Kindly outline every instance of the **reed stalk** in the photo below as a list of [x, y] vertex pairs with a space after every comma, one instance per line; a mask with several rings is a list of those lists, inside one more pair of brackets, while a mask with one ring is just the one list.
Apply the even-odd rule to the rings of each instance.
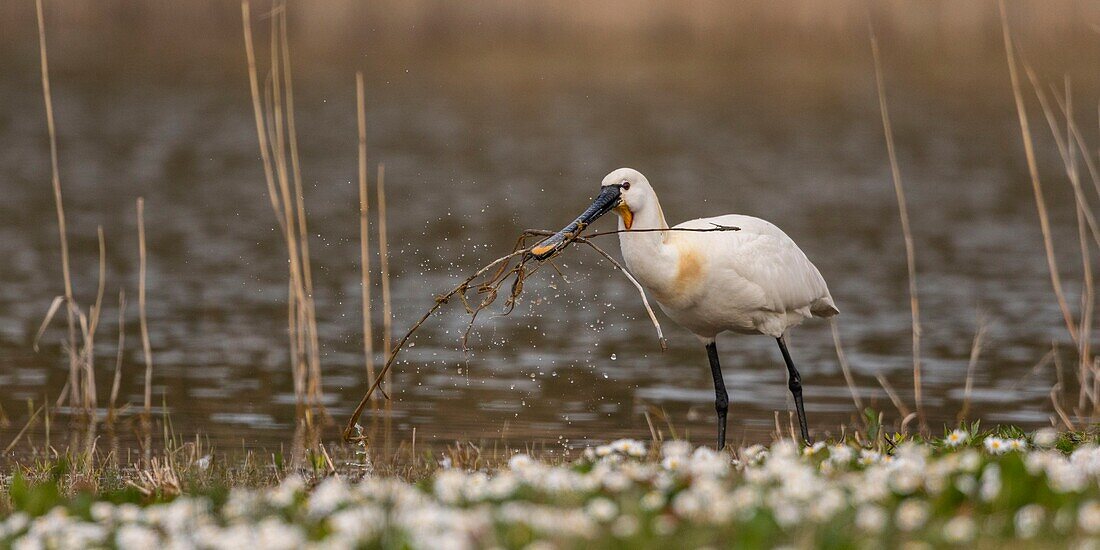
[[151, 443], [152, 439], [151, 407], [152, 391], [152, 356], [148, 330], [146, 307], [146, 275], [147, 271], [146, 252], [146, 242], [144, 216], [144, 199], [139, 197], [136, 203], [139, 244], [139, 285], [138, 298], [139, 320], [145, 369], [143, 411], [141, 419], [142, 433], [144, 444], [143, 452], [146, 466], [150, 464], [152, 457]]
[[113, 423], [117, 412], [116, 405], [121, 382], [121, 372], [125, 346], [125, 320], [126, 302], [124, 290], [120, 290], [119, 294], [118, 317], [118, 339], [115, 369], [111, 389], [108, 407], [108, 424]]
[[1014, 45], [1009, 26], [1004, 1], [998, 0], [1001, 19], [1003, 40], [1011, 83], [1024, 146], [1030, 179], [1040, 224], [1050, 279], [1065, 325], [1074, 343], [1078, 341], [1077, 330], [1064, 293], [1055, 254], [1047, 209], [1038, 170], [1026, 107], [1023, 97], [1018, 70], [1016, 66]]
[[963, 403], [957, 417], [958, 422], [965, 422], [968, 418], [973, 385], [973, 379], [974, 371], [982, 351], [987, 330], [987, 325], [983, 319], [979, 316], [978, 327], [973, 340], [969, 356], [964, 387], [964, 392]]
[[913, 375], [914, 397], [917, 419], [922, 430], [926, 430], [927, 426], [922, 401], [921, 332], [920, 309], [916, 273], [915, 250], [907, 208], [907, 204], [899, 167], [886, 97], [884, 80], [878, 43], [872, 26], [870, 34], [875, 73], [876, 86], [885, 138], [904, 239], [908, 276], [912, 330]]
[[[391, 354], [392, 308], [390, 289], [390, 278], [385, 190], [385, 168], [384, 163], [379, 163], [378, 168], [376, 185], [377, 189], [379, 250], [383, 306], [383, 331], [382, 340], [384, 356], [388, 358]], [[386, 399], [383, 431], [385, 436], [384, 443], [384, 452], [389, 455], [392, 444], [392, 401]], [[384, 382], [390, 383], [393, 375], [387, 369]]]
[[311, 422], [311, 408], [316, 407], [323, 411], [319, 337], [317, 328], [308, 240], [308, 230], [294, 113], [294, 97], [289, 56], [289, 45], [285, 3], [277, 3], [271, 14], [270, 66], [271, 76], [261, 95], [252, 30], [249, 0], [242, 0], [242, 21], [253, 108], [267, 191], [287, 249], [288, 267], [288, 340], [296, 400], [307, 421]]
[[375, 372], [372, 325], [370, 276], [369, 213], [369, 206], [365, 96], [363, 72], [356, 72], [356, 81], [358, 144], [358, 178], [361, 272], [362, 312], [362, 323], [364, 354], [368, 382], [374, 382]]
[[[382, 298], [383, 304], [383, 332], [382, 339], [384, 356], [389, 357], [392, 345], [391, 341], [392, 321], [392, 305], [390, 287], [390, 273], [388, 243], [388, 229], [385, 190], [385, 164], [381, 162], [378, 166], [376, 184], [377, 194], [378, 220], [379, 224], [378, 229]], [[387, 371], [385, 382], [389, 383], [391, 374]]]
[[839, 332], [839, 328], [835, 318], [830, 318], [829, 321], [834, 345], [843, 376], [847, 385], [855, 406], [857, 413], [862, 413], [864, 406], [853, 378], [848, 360], [842, 346]]
[[97, 406], [97, 395], [95, 379], [94, 358], [94, 341], [101, 316], [103, 295], [105, 291], [106, 273], [106, 248], [103, 228], [100, 225], [97, 229], [99, 259], [98, 284], [96, 298], [88, 315], [87, 329], [84, 335], [83, 355], [85, 376], [84, 385], [84, 406], [89, 415], [94, 415], [94, 410]]
[[297, 216], [298, 236], [302, 267], [302, 278], [304, 286], [303, 302], [307, 333], [309, 340], [309, 369], [311, 380], [311, 398], [318, 406], [321, 401], [321, 375], [319, 343], [309, 242], [309, 235], [301, 174], [295, 116], [293, 84], [287, 23], [287, 10], [284, 2], [279, 14], [279, 45], [282, 58], [286, 109], [285, 114], [291, 165], [291, 173], [295, 195], [295, 211]]
[[1085, 416], [1086, 403], [1091, 405], [1091, 414], [1095, 414], [1100, 400], [1100, 379], [1094, 371], [1091, 356], [1091, 338], [1093, 310], [1093, 278], [1089, 247], [1090, 233], [1093, 241], [1100, 245], [1100, 239], [1092, 209], [1082, 189], [1079, 166], [1077, 160], [1077, 150], [1081, 149], [1092, 178], [1096, 178], [1096, 170], [1073, 122], [1071, 86], [1067, 79], [1064, 101], [1055, 92], [1054, 96], [1065, 118], [1066, 125], [1064, 138], [1057, 116], [1031, 67], [1025, 61], [1024, 70], [1035, 92], [1063, 162], [1074, 196], [1083, 273], [1079, 323], [1076, 327], [1079, 337], [1075, 342], [1078, 354], [1078, 401], [1075, 412], [1080, 418]]
[[36, 7], [41, 77], [50, 147], [52, 183], [59, 234], [68, 333], [69, 381], [69, 394], [71, 403], [75, 407], [79, 398], [80, 361], [77, 352], [77, 337], [74, 302], [66, 219], [64, 209], [59, 169], [59, 156], [50, 82], [43, 7], [43, 0], [36, 0]]
[[149, 337], [146, 306], [146, 281], [147, 269], [146, 238], [144, 216], [144, 199], [139, 197], [136, 202], [139, 244], [139, 285], [138, 298], [139, 318], [143, 355], [145, 365], [144, 394], [143, 409], [146, 416], [151, 415], [152, 383], [152, 374], [153, 370], [151, 346]]

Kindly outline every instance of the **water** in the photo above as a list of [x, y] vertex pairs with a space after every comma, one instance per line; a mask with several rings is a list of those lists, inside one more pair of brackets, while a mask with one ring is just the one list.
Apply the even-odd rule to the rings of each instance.
[[[867, 58], [841, 59], [835, 67], [807, 68], [798, 51], [760, 69], [715, 57], [701, 60], [690, 49], [650, 58], [575, 60], [553, 70], [538, 65], [540, 54], [520, 54], [507, 72], [490, 69], [469, 52], [368, 72], [370, 160], [386, 162], [395, 338], [467, 273], [508, 251], [522, 228], [557, 229], [588, 204], [604, 174], [624, 164], [643, 171], [656, 188], [670, 222], [731, 212], [762, 216], [788, 231], [823, 273], [842, 312], [839, 328], [858, 388], [867, 404], [897, 416], [874, 375], [882, 374], [912, 407], [910, 312], [903, 243]], [[134, 199], [145, 196], [149, 254], [148, 314], [154, 361], [154, 403], [164, 406], [178, 435], [203, 434], [218, 448], [273, 448], [289, 442], [295, 411], [286, 340], [286, 259], [265, 191], [244, 69], [233, 65], [219, 76], [144, 74], [121, 66], [119, 77], [91, 78], [74, 67], [54, 75], [64, 191], [78, 301], [87, 306], [95, 296], [96, 226], [103, 226], [107, 241], [107, 299], [97, 343], [97, 383], [102, 404], [114, 366], [118, 291], [124, 287], [129, 303], [120, 401], [141, 406], [144, 374], [136, 311], [137, 244]], [[923, 326], [924, 405], [932, 425], [952, 422], [961, 406], [971, 343], [980, 322], [987, 324], [986, 345], [975, 368], [971, 415], [990, 423], [1046, 424], [1052, 414], [1048, 394], [1057, 377], [1051, 365], [1033, 368], [1055, 343], [1060, 361], [1072, 366], [1072, 353], [1050, 284], [1002, 57], [996, 51], [978, 59], [980, 79], [960, 65], [943, 69], [955, 77], [921, 80], [922, 68], [889, 65], [891, 103], [914, 233]], [[390, 388], [395, 435], [433, 444], [464, 440], [573, 445], [620, 436], [649, 437], [645, 411], [663, 409], [676, 429], [703, 443], [713, 438], [713, 393], [704, 350], [692, 336], [660, 315], [671, 348], [663, 353], [632, 285], [593, 254], [576, 247], [559, 261], [564, 279], [546, 270], [527, 282], [521, 305], [508, 317], [481, 315], [465, 357], [458, 344], [467, 318], [456, 302], [428, 322], [404, 352]], [[68, 377], [62, 323], [54, 322], [37, 354], [30, 342], [53, 296], [63, 293], [43, 113], [33, 58], [0, 77], [0, 314], [0, 404], [11, 420], [0, 437], [5, 445], [27, 419], [28, 401], [54, 400]], [[366, 388], [360, 319], [353, 65], [344, 59], [325, 69], [302, 70], [296, 92], [312, 247], [327, 411], [341, 424]], [[781, 355], [769, 338], [729, 336], [718, 340], [731, 400], [730, 437], [734, 442], [764, 440], [791, 407]], [[819, 434], [851, 421], [854, 411], [826, 322], [812, 321], [791, 333], [792, 354], [801, 369], [810, 424]], [[1072, 200], [1040, 121], [1034, 120], [1070, 304], [1079, 301], [1080, 265]], [[1092, 98], [1087, 80], [1076, 88], [1080, 98]], [[381, 326], [376, 272], [375, 330]], [[29, 436], [41, 443], [44, 429], [38, 424]], [[614, 238], [603, 244], [617, 256]]]

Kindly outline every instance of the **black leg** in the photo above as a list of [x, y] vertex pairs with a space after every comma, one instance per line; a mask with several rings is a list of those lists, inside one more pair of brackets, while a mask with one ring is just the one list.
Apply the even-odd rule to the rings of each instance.
[[710, 342], [706, 347], [715, 389], [715, 407], [717, 415], [717, 423], [718, 431], [717, 448], [720, 452], [725, 447], [726, 425], [728, 406], [729, 401], [722, 374], [715, 342]]
[[777, 340], [789, 373], [788, 384], [790, 390], [794, 398], [802, 437], [805, 443], [812, 443], [809, 437], [806, 418], [803, 401], [803, 396], [800, 376], [792, 360], [782, 335]]

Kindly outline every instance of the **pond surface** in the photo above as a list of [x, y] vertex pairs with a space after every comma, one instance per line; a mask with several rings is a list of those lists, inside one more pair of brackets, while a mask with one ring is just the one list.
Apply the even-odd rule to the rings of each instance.
[[[670, 222], [732, 212], [760, 216], [782, 227], [820, 268], [840, 309], [839, 332], [863, 401], [896, 419], [897, 414], [875, 377], [882, 374], [912, 408], [911, 323], [903, 242], [867, 52], [811, 68], [797, 49], [764, 66], [697, 56], [690, 48], [653, 57], [556, 59], [554, 68], [542, 67], [540, 54], [518, 53], [505, 60], [466, 53], [368, 70], [370, 160], [386, 162], [395, 338], [399, 336], [443, 293], [476, 268], [508, 252], [523, 228], [557, 229], [588, 204], [606, 172], [629, 165], [649, 176]], [[123, 68], [119, 78], [89, 78], [76, 67], [58, 71], [54, 79], [62, 174], [78, 302], [94, 300], [98, 225], [107, 240], [107, 301], [96, 347], [100, 403], [104, 402], [116, 356], [118, 291], [128, 296], [120, 400], [141, 407], [144, 375], [136, 307], [137, 244], [134, 200], [145, 197], [149, 252], [148, 315], [154, 362], [154, 395], [179, 435], [204, 434], [217, 448], [274, 448], [289, 442], [296, 414], [286, 335], [287, 259], [265, 189], [243, 65], [213, 75], [150, 76]], [[1052, 362], [1036, 367], [1054, 345], [1070, 380], [1074, 357], [1051, 287], [1003, 58], [996, 50], [978, 59], [977, 77], [964, 66], [939, 68], [956, 77], [923, 78], [929, 68], [887, 63], [889, 93], [915, 240], [923, 335], [924, 405], [932, 426], [953, 422], [963, 402], [968, 359], [978, 325], [986, 325], [985, 345], [974, 369], [971, 416], [989, 423], [1047, 424], [1052, 413], [1048, 394], [1057, 377]], [[646, 410], [665, 410], [674, 428], [701, 443], [712, 439], [713, 392], [704, 349], [695, 338], [658, 312], [671, 347], [663, 353], [632, 285], [590, 252], [577, 247], [560, 258], [561, 276], [545, 270], [528, 281], [519, 307], [509, 316], [481, 315], [464, 358], [458, 341], [468, 319], [457, 302], [423, 326], [396, 367], [390, 392], [395, 437], [433, 443], [463, 440], [575, 445], [622, 436], [649, 438]], [[0, 400], [11, 423], [1, 430], [5, 446], [43, 399], [55, 400], [68, 377], [63, 322], [54, 322], [37, 354], [31, 344], [37, 327], [62, 284], [41, 93], [33, 57], [0, 77]], [[296, 92], [327, 410], [341, 425], [366, 388], [362, 350], [353, 63], [346, 60], [325, 69], [301, 71]], [[792, 407], [779, 351], [769, 338], [724, 336], [718, 342], [731, 399], [730, 432], [732, 442], [765, 440]], [[816, 433], [836, 432], [855, 415], [827, 322], [814, 320], [792, 331], [789, 344], [802, 373], [809, 421]], [[1073, 200], [1042, 120], [1033, 119], [1069, 303], [1078, 308], [1081, 271]], [[1077, 88], [1083, 106], [1096, 104], [1086, 82]], [[377, 270], [374, 280], [376, 334], [381, 324]], [[45, 427], [38, 423], [28, 436], [41, 444]], [[618, 257], [618, 245], [612, 236], [603, 243]]]

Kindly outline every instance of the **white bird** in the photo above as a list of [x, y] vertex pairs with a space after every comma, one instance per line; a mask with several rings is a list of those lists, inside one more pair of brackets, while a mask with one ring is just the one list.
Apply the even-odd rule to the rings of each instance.
[[839, 313], [821, 274], [794, 241], [775, 225], [759, 218], [734, 214], [686, 221], [670, 229], [653, 188], [641, 172], [622, 167], [603, 178], [600, 195], [576, 220], [531, 250], [536, 259], [546, 259], [569, 244], [587, 226], [612, 209], [619, 215], [620, 244], [625, 264], [642, 286], [655, 297], [661, 309], [673, 320], [695, 334], [706, 347], [715, 389], [719, 449], [724, 448], [728, 399], [715, 342], [716, 335], [724, 332], [767, 335], [776, 338], [788, 371], [788, 385], [795, 402], [803, 440], [810, 441], [804, 409], [800, 376], [791, 358], [784, 339], [786, 330], [811, 317], [830, 317]]

